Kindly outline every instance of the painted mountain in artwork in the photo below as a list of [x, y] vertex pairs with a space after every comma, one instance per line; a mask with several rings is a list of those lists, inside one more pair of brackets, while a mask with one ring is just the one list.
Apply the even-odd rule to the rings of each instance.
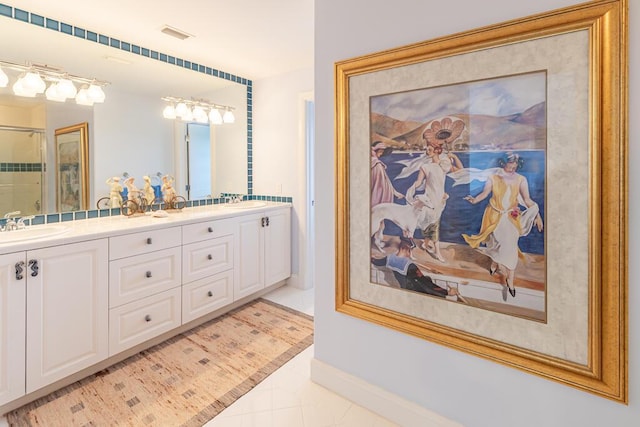
[[[541, 102], [520, 113], [504, 116], [494, 116], [471, 114], [452, 114], [447, 117], [462, 120], [465, 124], [465, 128], [460, 137], [449, 148], [456, 151], [546, 149], [546, 102]], [[412, 121], [402, 121], [381, 114], [371, 113], [371, 141], [382, 141], [398, 150], [418, 150], [424, 148], [423, 133], [431, 124], [433, 119], [423, 123]]]

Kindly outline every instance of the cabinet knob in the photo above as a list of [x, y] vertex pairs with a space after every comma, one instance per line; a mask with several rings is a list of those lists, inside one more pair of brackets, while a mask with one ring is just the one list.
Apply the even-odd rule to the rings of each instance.
[[211, 232], [209, 233], [213, 232], [213, 227], [208, 227], [208, 232]]
[[212, 291], [208, 291], [207, 294], [210, 298], [211, 297], [213, 296], [213, 292]]
[[147, 271], [146, 273], [146, 277], [149, 278], [153, 277], [152, 276], [152, 272], [151, 271]]
[[146, 322], [150, 322], [152, 320], [150, 315], [146, 315], [144, 319]]
[[210, 253], [207, 257], [208, 260], [212, 260], [213, 258], [213, 257]]
[[150, 245], [151, 243], [152, 245], [152, 237], [151, 239], [150, 237], [146, 239], [146, 243]]

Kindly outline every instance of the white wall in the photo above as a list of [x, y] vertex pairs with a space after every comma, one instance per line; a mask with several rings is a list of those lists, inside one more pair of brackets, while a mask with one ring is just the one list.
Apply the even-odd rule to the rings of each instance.
[[[110, 90], [106, 102], [94, 105], [94, 128], [92, 133], [94, 140], [94, 161], [90, 179], [94, 186], [92, 193], [96, 199], [108, 195], [109, 188], [105, 181], [111, 176], [120, 176], [125, 172], [136, 178], [135, 184], [139, 187], [143, 186], [142, 176], [158, 172], [174, 174], [173, 151], [173, 121], [164, 119], [162, 115], [163, 104], [156, 98], [146, 98]], [[90, 203], [92, 209], [95, 200]]]
[[[629, 319], [630, 403], [628, 407], [590, 394], [351, 317], [334, 312], [335, 271], [334, 228], [334, 80], [333, 65], [336, 61], [475, 28], [579, 3], [581, 0], [541, 0], [528, 2], [508, 0], [450, 0], [446, 2], [403, 0], [392, 2], [384, 0], [324, 0], [315, 2], [315, 79], [316, 121], [315, 177], [316, 183], [316, 257], [315, 358], [318, 360], [467, 426], [637, 426], [640, 418], [640, 312], [634, 308], [640, 304], [640, 291], [636, 285], [640, 280], [639, 263], [631, 263], [629, 273]], [[640, 137], [638, 121], [630, 121], [630, 198], [629, 202], [630, 244], [629, 260], [636, 260], [640, 254], [640, 200], [634, 196], [640, 173], [640, 150], [632, 143]], [[630, 0], [630, 118], [640, 115], [640, 1]]]
[[292, 236], [292, 278], [289, 283], [297, 287], [305, 287], [305, 281], [300, 277], [301, 269], [300, 262], [301, 240], [304, 236], [306, 208], [304, 187], [305, 175], [303, 162], [305, 146], [301, 133], [300, 125], [303, 118], [303, 111], [301, 107], [301, 98], [313, 90], [313, 70], [309, 68], [253, 82], [254, 119], [253, 146], [253, 193], [257, 195], [278, 195], [293, 197]]

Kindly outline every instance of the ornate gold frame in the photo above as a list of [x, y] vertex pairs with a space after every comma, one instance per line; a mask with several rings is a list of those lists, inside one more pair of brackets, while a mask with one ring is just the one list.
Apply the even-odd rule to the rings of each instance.
[[78, 124], [55, 130], [56, 164], [55, 162], [56, 172], [56, 204], [58, 212], [62, 212], [61, 193], [61, 185], [60, 160], [61, 154], [59, 137], [66, 136], [77, 133], [77, 140], [67, 141], [77, 144], [77, 151], [76, 155], [79, 162], [79, 177], [80, 191], [79, 210], [87, 210], [89, 203], [89, 166], [88, 143], [88, 123], [84, 122]]
[[[627, 213], [628, 209], [627, 166], [628, 137], [627, 132], [627, 0], [603, 0], [590, 2], [394, 49], [342, 61], [335, 64], [336, 196], [336, 311], [366, 320], [550, 379], [623, 403], [628, 403], [627, 332], [628, 328], [627, 303]], [[349, 155], [350, 133], [350, 78], [355, 76], [564, 33], [586, 29], [589, 34], [589, 86], [589, 141], [589, 223], [585, 231], [589, 241], [589, 271], [588, 344], [588, 363], [584, 365], [447, 327], [354, 299], [350, 296], [350, 160]]]

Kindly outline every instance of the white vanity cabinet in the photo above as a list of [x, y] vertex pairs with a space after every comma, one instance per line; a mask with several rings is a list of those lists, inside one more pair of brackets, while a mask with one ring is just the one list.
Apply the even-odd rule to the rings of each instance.
[[0, 406], [25, 394], [25, 346], [26, 324], [26, 289], [24, 276], [25, 252], [0, 255]]
[[133, 233], [109, 238], [110, 247], [109, 276], [109, 355], [114, 355], [177, 327], [181, 324], [180, 308], [181, 304], [181, 227], [171, 227], [165, 229]]
[[[233, 305], [237, 301], [259, 295], [260, 291], [289, 277], [291, 272], [291, 230], [290, 207], [279, 206], [250, 211], [240, 210], [232, 214], [225, 208], [205, 217], [173, 217], [167, 224], [123, 222], [123, 228], [112, 232], [101, 230], [102, 223], [100, 218], [91, 227], [69, 224], [70, 232], [64, 237], [38, 242], [20, 243], [15, 246], [1, 245], [0, 254], [0, 410], [13, 409], [53, 387], [42, 388], [57, 382], [63, 383], [82, 370], [96, 369], [111, 360], [118, 361], [124, 351], [136, 347], [143, 348], [148, 340], [169, 337], [194, 325], [216, 311]], [[113, 222], [105, 220], [104, 225], [113, 226]]]
[[237, 226], [238, 242], [236, 269], [238, 278], [234, 292], [235, 300], [252, 294], [289, 277], [291, 270], [291, 251], [290, 208], [282, 208], [239, 217]]
[[107, 358], [108, 354], [108, 263], [108, 245], [107, 238], [27, 251], [25, 259], [26, 313], [26, 392], [29, 393], [92, 365]]
[[235, 228], [236, 218], [227, 218], [186, 225], [182, 227], [183, 238], [182, 299], [182, 323], [189, 322], [233, 302]]
[[108, 357], [107, 255], [108, 247], [106, 238], [92, 241], [33, 250], [0, 256], [0, 405], [45, 386], [103, 360]]

